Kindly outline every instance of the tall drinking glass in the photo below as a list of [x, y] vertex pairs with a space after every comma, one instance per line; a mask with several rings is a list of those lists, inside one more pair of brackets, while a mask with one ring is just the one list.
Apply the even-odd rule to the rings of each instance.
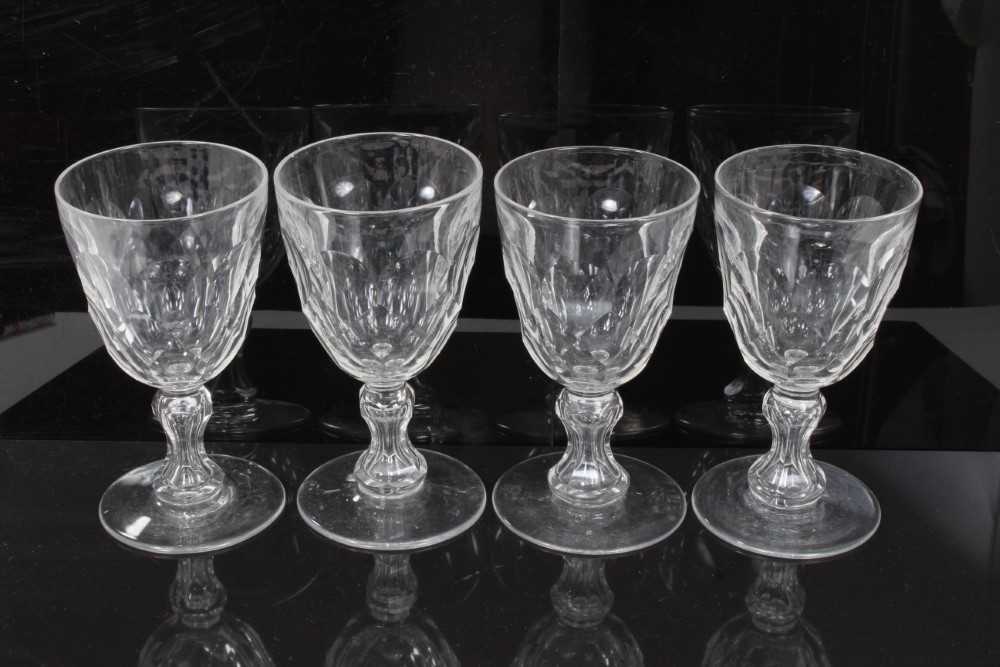
[[[182, 139], [221, 142], [246, 150], [261, 159], [270, 170], [282, 157], [308, 142], [310, 122], [309, 109], [304, 107], [217, 107], [161, 108], [148, 107], [135, 109], [139, 140], [144, 142]], [[209, 386], [212, 395], [213, 413], [206, 430], [212, 437], [239, 438], [292, 429], [305, 423], [310, 417], [309, 410], [293, 402], [260, 397], [241, 346], [234, 360]], [[262, 285], [276, 270], [284, 256], [275, 199], [269, 198], [261, 246], [261, 262], [256, 285]]]
[[683, 253], [692, 228], [699, 187], [696, 177], [684, 167], [664, 157], [633, 149], [602, 147], [551, 148], [522, 156], [503, 166], [494, 179], [506, 274], [518, 307], [523, 341], [531, 357], [548, 376], [563, 386], [555, 407], [568, 435], [566, 453], [530, 458], [503, 474], [493, 491], [493, 504], [499, 518], [515, 534], [542, 547], [574, 555], [608, 555], [638, 550], [672, 534], [683, 518], [687, 507], [682, 490], [666, 473], [637, 459], [612, 455], [609, 437], [623, 410], [617, 388], [642, 372], [671, 313], [673, 293]]
[[381, 551], [404, 551], [425, 547], [450, 539], [472, 525], [485, 508], [485, 490], [479, 478], [463, 463], [439, 453], [414, 449], [406, 428], [413, 411], [413, 391], [407, 382], [433, 361], [455, 328], [478, 237], [483, 168], [473, 154], [456, 144], [422, 134], [373, 133], [331, 138], [304, 147], [286, 157], [275, 171], [275, 185], [286, 248], [306, 318], [323, 346], [339, 367], [364, 384], [360, 393], [361, 412], [372, 434], [369, 449], [334, 459], [311, 473], [299, 488], [298, 508], [309, 526], [329, 539], [357, 548]]
[[[482, 133], [481, 108], [477, 105], [347, 104], [314, 105], [312, 112], [314, 138], [319, 139], [366, 132], [407, 132], [434, 136], [460, 145], [476, 153], [481, 153], [480, 141]], [[454, 436], [454, 431], [449, 425], [449, 417], [456, 417], [442, 406], [432, 386], [417, 375], [410, 383], [414, 391], [413, 415], [408, 426], [408, 434], [413, 442], [423, 444], [443, 442]], [[351, 402], [336, 401], [334, 405], [318, 418], [321, 426], [329, 435], [353, 441], [366, 437], [369, 430]]]
[[267, 192], [268, 174], [262, 161], [241, 150], [220, 144], [170, 141], [117, 148], [83, 159], [62, 172], [54, 186], [61, 221], [94, 321], [112, 358], [130, 376], [157, 389], [152, 407], [168, 437], [167, 457], [129, 472], [107, 489], [100, 503], [100, 521], [113, 537], [135, 548], [166, 554], [194, 554], [227, 547], [256, 535], [277, 518], [286, 502], [282, 484], [262, 467], [234, 456], [206, 456], [203, 435], [212, 411], [211, 395], [204, 386], [232, 361], [244, 339], [254, 297]]
[[[695, 227], [707, 250], [714, 269], [719, 270], [715, 224], [713, 219], [714, 175], [721, 162], [736, 153], [756, 146], [780, 144], [814, 144], [857, 148], [860, 112], [848, 108], [817, 106], [750, 104], [709, 104], [692, 106], [687, 113], [687, 144], [692, 167], [703, 185], [699, 210], [696, 216]], [[717, 399], [686, 404], [676, 412], [676, 423], [682, 431], [717, 441], [739, 443], [762, 443], [770, 440], [771, 430], [761, 410], [761, 402], [768, 385], [746, 367], [727, 384]], [[841, 423], [837, 416], [827, 413], [817, 427], [813, 437], [819, 438], [836, 430]]]
[[774, 385], [763, 398], [763, 412], [773, 431], [771, 450], [763, 456], [738, 458], [716, 466], [699, 479], [693, 492], [693, 509], [706, 528], [727, 543], [756, 554], [785, 559], [824, 558], [843, 553], [865, 542], [877, 529], [881, 513], [875, 497], [863, 483], [837, 467], [813, 460], [809, 440], [826, 407], [820, 390], [842, 379], [862, 361], [873, 345], [877, 328], [896, 289], [907, 259], [922, 193], [921, 184], [911, 173], [889, 160], [855, 150], [813, 145], [781, 145], [748, 150], [725, 160], [715, 176], [715, 210], [724, 292], [724, 309], [744, 358], [753, 371]]
[[[663, 106], [605, 104], [566, 107], [551, 111], [501, 113], [497, 119], [498, 144], [500, 161], [504, 164], [526, 153], [558, 146], [614, 146], [642, 150], [668, 157], [675, 113]], [[502, 430], [522, 438], [550, 442], [564, 431], [554, 410], [560, 389], [559, 385], [546, 378], [546, 405], [513, 410], [499, 415], [496, 424]], [[659, 408], [654, 400], [645, 405], [624, 406], [622, 417], [615, 426], [614, 433], [617, 439], [645, 436], [667, 426], [671, 420], [671, 414]]]

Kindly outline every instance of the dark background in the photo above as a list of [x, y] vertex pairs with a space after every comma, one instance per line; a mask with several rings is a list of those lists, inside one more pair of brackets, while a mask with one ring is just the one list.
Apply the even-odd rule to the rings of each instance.
[[[134, 109], [140, 106], [224, 107], [350, 103], [481, 105], [483, 126], [480, 152], [489, 178], [496, 169], [496, 114], [601, 103], [666, 105], [676, 111], [672, 156], [686, 162], [684, 109], [698, 103], [748, 103], [846, 106], [861, 111], [859, 147], [897, 160], [920, 176], [926, 191], [910, 262], [894, 306], [950, 306], [1000, 303], [999, 243], [992, 232], [1000, 183], [1000, 6], [984, 0], [664, 1], [647, 2], [523, 1], [354, 2], [309, 1], [205, 2], [27, 0], [7, 3], [0, 20], [0, 302], [10, 311], [83, 309], [83, 299], [58, 224], [50, 186], [60, 170], [81, 156], [136, 140]], [[475, 271], [466, 298], [464, 316], [514, 317], [513, 303], [502, 275], [491, 188], [484, 192], [483, 233]], [[719, 304], [721, 287], [699, 239], [692, 237], [677, 293], [678, 304]], [[283, 266], [259, 292], [258, 308], [299, 308], [288, 270]]]

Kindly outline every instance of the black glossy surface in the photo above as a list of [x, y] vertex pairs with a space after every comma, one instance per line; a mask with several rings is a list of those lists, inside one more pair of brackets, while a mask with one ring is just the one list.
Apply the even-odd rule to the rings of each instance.
[[[840, 448], [1000, 450], [994, 419], [1000, 396], [996, 388], [914, 322], [884, 322], [871, 355], [849, 377], [825, 391], [830, 409], [842, 418], [844, 427], [823, 442], [822, 447]], [[455, 334], [421, 380], [430, 390], [446, 442], [467, 444], [516, 443], [525, 440], [496, 428], [498, 420], [514, 411], [542, 409], [552, 386], [531, 361], [517, 333], [459, 333]], [[102, 347], [1, 415], [0, 438], [23, 438], [162, 442], [161, 432], [149, 414], [153, 391], [120, 372]], [[728, 324], [723, 321], [670, 321], [646, 370], [620, 390], [627, 409], [654, 410], [670, 415], [687, 402], [721, 398], [723, 388], [738, 372], [742, 363]], [[334, 366], [309, 330], [257, 330], [250, 332], [246, 354], [262, 397], [294, 401], [321, 415], [333, 404], [347, 419], [358, 421], [357, 384]], [[666, 429], [629, 439], [632, 446], [707, 444], [676, 431], [668, 422]], [[296, 432], [266, 436], [261, 439], [319, 444], [333, 441], [312, 421]], [[547, 442], [562, 441], [561, 428], [554, 428]]]
[[[884, 505], [884, 523], [870, 544], [835, 561], [804, 566], [800, 577], [806, 593], [805, 617], [818, 632], [832, 665], [988, 665], [1000, 658], [993, 605], [998, 593], [994, 539], [996, 491], [1000, 486], [1000, 456], [990, 453], [828, 452], [823, 457], [853, 472], [869, 483]], [[96, 518], [96, 500], [105, 485], [121, 472], [156, 455], [157, 447], [112, 442], [7, 442], [3, 450], [0, 533], [4, 536], [0, 579], [6, 598], [0, 626], [0, 656], [7, 665], [133, 665], [146, 639], [169, 615], [168, 590], [176, 566], [167, 560], [153, 560], [121, 548], [103, 533]], [[373, 559], [322, 542], [291, 512], [259, 539], [216, 558], [216, 571], [229, 596], [227, 610], [254, 628], [277, 665], [316, 665], [352, 616], [364, 611], [364, 585]], [[508, 665], [529, 627], [549, 612], [548, 590], [559, 574], [559, 558], [526, 546], [501, 529], [489, 510], [472, 532], [450, 544], [412, 557], [420, 588], [416, 608], [436, 623], [463, 665]], [[612, 612], [632, 631], [649, 665], [699, 665], [709, 638], [728, 620], [744, 612], [744, 598], [754, 574], [749, 558], [733, 553], [707, 537], [690, 515], [679, 533], [648, 552], [607, 562], [607, 574], [616, 598]], [[343, 450], [282, 444], [259, 448], [254, 457], [293, 482], [314, 466]], [[687, 488], [704, 467], [730, 454], [689, 449], [629, 450], [673, 474]], [[528, 454], [524, 447], [445, 448], [472, 465], [490, 486], [502, 471]], [[944, 486], [927, 488], [936, 469]]]

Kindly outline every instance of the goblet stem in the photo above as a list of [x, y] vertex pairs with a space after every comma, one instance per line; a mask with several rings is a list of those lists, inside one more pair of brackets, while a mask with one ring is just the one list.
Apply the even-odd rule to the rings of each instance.
[[157, 392], [153, 401], [153, 409], [165, 431], [168, 441], [167, 456], [154, 481], [156, 499], [184, 513], [194, 513], [216, 507], [226, 487], [224, 474], [221, 468], [207, 456], [204, 444], [204, 432], [212, 412], [210, 392], [202, 386], [187, 394], [176, 394]]
[[554, 610], [561, 621], [572, 627], [585, 627], [597, 625], [607, 616], [613, 604], [614, 596], [605, 576], [604, 559], [596, 558], [565, 557], [562, 571], [558, 580], [551, 588], [550, 595]]
[[766, 633], [781, 633], [786, 632], [795, 626], [802, 615], [805, 605], [805, 592], [799, 580], [797, 564], [773, 559], [761, 559], [756, 561], [757, 575], [746, 596], [745, 603], [755, 626]]
[[602, 506], [620, 500], [628, 490], [629, 475], [615, 459], [611, 451], [610, 436], [623, 411], [620, 396], [614, 391], [598, 396], [578, 395], [564, 388], [556, 403], [556, 412], [566, 429], [568, 442], [566, 450], [559, 462], [548, 471], [549, 486], [554, 495], [574, 505], [590, 507]]
[[226, 590], [214, 572], [214, 560], [212, 556], [179, 559], [175, 578], [170, 589], [170, 600], [172, 609], [183, 618], [185, 624], [195, 627], [206, 627], [217, 621], [225, 605], [227, 596]]
[[413, 413], [414, 394], [409, 384], [402, 383], [397, 386], [386, 388], [363, 385], [360, 394], [361, 413], [371, 432], [371, 443], [358, 459], [354, 471], [360, 489], [372, 494], [384, 496], [401, 496], [416, 491], [424, 480], [427, 470], [426, 459], [412, 446], [407, 433], [407, 425]]
[[417, 598], [418, 582], [410, 563], [410, 557], [408, 553], [402, 554], [374, 554], [374, 567], [368, 579], [366, 590], [367, 606], [372, 616], [381, 622], [399, 622], [406, 618]]
[[818, 391], [806, 394], [793, 394], [775, 386], [764, 395], [763, 412], [772, 429], [773, 439], [770, 451], [755, 461], [748, 471], [749, 488], [754, 497], [766, 505], [776, 509], [802, 509], [813, 505], [824, 493], [826, 480], [822, 469], [816, 465], [810, 451], [810, 437], [825, 412], [826, 401]]

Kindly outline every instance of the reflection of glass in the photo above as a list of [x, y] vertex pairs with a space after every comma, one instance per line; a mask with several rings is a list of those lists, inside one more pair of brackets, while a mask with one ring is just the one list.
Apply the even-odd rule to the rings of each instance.
[[244, 339], [254, 296], [267, 191], [267, 170], [261, 161], [246, 152], [225, 145], [197, 142], [161, 142], [114, 149], [86, 158], [65, 170], [54, 185], [59, 213], [93, 319], [113, 360], [132, 377], [158, 389], [152, 405], [168, 437], [168, 457], [131, 471], [108, 488], [101, 501], [99, 518], [114, 538], [139, 549], [170, 554], [199, 553], [228, 546], [251, 537], [273, 522], [284, 506], [284, 490], [279, 481], [262, 467], [234, 456], [207, 457], [202, 436], [212, 411], [211, 396], [203, 386], [230, 362]]
[[[526, 153], [546, 148], [562, 146], [608, 146], [639, 149], [664, 156], [668, 156], [673, 123], [673, 112], [664, 107], [632, 105], [592, 105], [562, 108], [558, 111], [526, 113], [501, 113], [497, 119], [500, 162], [504, 164]], [[555, 405], [561, 387], [545, 378], [547, 410], [536, 408], [516, 410], [500, 415], [497, 420], [498, 427], [519, 437], [548, 442], [560, 437], [563, 430], [556, 413]], [[648, 405], [631, 405], [623, 407], [623, 414], [613, 430], [617, 439], [647, 435], [666, 426], [670, 420], [670, 415], [662, 411], [652, 402]]]
[[[434, 105], [345, 104], [316, 106], [312, 108], [314, 137], [320, 139], [364, 132], [386, 131], [391, 132], [409, 132], [428, 135], [447, 140], [478, 152], [481, 135], [481, 113], [479, 105], [438, 106]], [[449, 425], [455, 420], [441, 404], [433, 388], [418, 376], [410, 381], [414, 394], [413, 415], [408, 426], [408, 434], [414, 443], [438, 443], [448, 440], [453, 431]], [[321, 426], [330, 434], [349, 441], [359, 441], [368, 436], [367, 426], [358, 416], [353, 402], [334, 405], [319, 419]]]
[[[257, 107], [217, 108], [194, 107], [190, 108], [140, 108], [135, 111], [140, 141], [188, 139], [226, 143], [253, 153], [271, 170], [283, 156], [307, 142], [310, 118], [309, 109], [300, 107], [261, 108]], [[302, 424], [309, 418], [309, 412], [304, 407], [290, 402], [261, 398], [248, 370], [242, 345], [234, 360], [211, 384], [213, 411], [207, 430], [211, 436], [237, 438], [292, 428]], [[279, 264], [284, 254], [275, 200], [271, 199], [267, 209], [261, 246], [261, 263], [257, 281], [258, 285], [268, 279]]]
[[481, 481], [465, 464], [442, 454], [414, 449], [406, 429], [413, 411], [413, 392], [408, 381], [433, 361], [455, 328], [478, 239], [482, 168], [476, 157], [456, 144], [424, 135], [374, 132], [319, 141], [289, 155], [275, 170], [275, 183], [287, 252], [304, 312], [315, 334], [337, 365], [363, 384], [360, 395], [361, 412], [372, 434], [368, 450], [337, 458], [314, 471], [299, 488], [298, 506], [308, 525], [330, 539], [355, 547], [374, 550], [411, 550], [444, 541], [472, 525], [485, 508], [485, 491]]
[[[513, 160], [498, 171], [495, 185], [506, 273], [517, 302], [523, 341], [531, 357], [550, 378], [564, 386], [555, 407], [569, 437], [565, 454], [535, 457], [512, 468], [499, 479], [493, 494], [494, 507], [501, 521], [520, 537], [541, 546], [579, 555], [607, 555], [631, 550], [666, 538], [679, 524], [687, 510], [682, 490], [666, 473], [640, 461], [611, 454], [610, 433], [623, 412], [617, 388], [641, 373], [671, 312], [674, 286], [693, 220], [699, 185], [690, 171], [664, 157], [630, 149], [595, 147], [545, 149]], [[602, 513], [601, 537], [590, 538], [587, 524], [572, 518], [568, 510]]]
[[604, 568], [605, 559], [595, 558], [565, 557], [562, 572], [550, 592], [553, 612], [535, 623], [522, 641], [512, 664], [517, 667], [564, 667], [592, 665], [639, 666], [643, 665], [643, 654], [637, 641], [624, 623], [610, 612], [613, 605], [614, 595], [606, 579]]
[[773, 559], [759, 559], [755, 561], [757, 575], [745, 598], [747, 612], [733, 618], [718, 629], [708, 641], [702, 663], [703, 667], [741, 667], [747, 665], [785, 665], [799, 667], [824, 667], [830, 664], [818, 631], [802, 617], [805, 606], [805, 593], [799, 580], [797, 564]]
[[404, 666], [450, 667], [459, 665], [458, 658], [436, 624], [420, 610], [414, 608], [418, 594], [418, 582], [410, 563], [410, 554], [373, 554], [374, 566], [368, 578], [366, 589], [366, 610], [352, 618], [337, 637], [327, 654], [324, 663], [327, 667], [383, 666], [387, 667]]
[[215, 574], [212, 556], [179, 559], [176, 575], [170, 589], [170, 602], [173, 613], [149, 638], [143, 647], [138, 660], [141, 667], [174, 667], [183, 665], [248, 667], [255, 666], [266, 667], [274, 664], [257, 632], [245, 622], [224, 611], [227, 598], [226, 590]]
[[[718, 256], [713, 211], [715, 171], [721, 162], [737, 152], [758, 146], [800, 143], [856, 148], [860, 113], [850, 109], [818, 106], [723, 104], [694, 106], [687, 113], [687, 141], [691, 163], [702, 184], [701, 201], [696, 217], [695, 227], [709, 252], [710, 261], [718, 269]], [[761, 402], [768, 387], [758, 376], [747, 369], [724, 387], [722, 398], [715, 400], [689, 404], [681, 408], [676, 415], [678, 427], [688, 432], [727, 442], [768, 442], [771, 436], [770, 428], [761, 411]], [[840, 420], [828, 413], [817, 427], [814, 437], [822, 437], [840, 426]]]
[[742, 457], [717, 466], [701, 477], [693, 491], [693, 505], [702, 524], [723, 541], [754, 553], [783, 558], [813, 558], [830, 556], [852, 549], [867, 540], [877, 528], [881, 514], [874, 496], [859, 480], [834, 466], [813, 461], [809, 438], [826, 409], [820, 390], [840, 380], [856, 367], [872, 347], [878, 325], [898, 285], [907, 258], [922, 191], [915, 176], [888, 160], [849, 149], [819, 146], [766, 146], [737, 154], [723, 162], [716, 174], [715, 206], [724, 289], [724, 309], [747, 365], [773, 385], [763, 399], [763, 411], [773, 431], [772, 449], [763, 457]]

